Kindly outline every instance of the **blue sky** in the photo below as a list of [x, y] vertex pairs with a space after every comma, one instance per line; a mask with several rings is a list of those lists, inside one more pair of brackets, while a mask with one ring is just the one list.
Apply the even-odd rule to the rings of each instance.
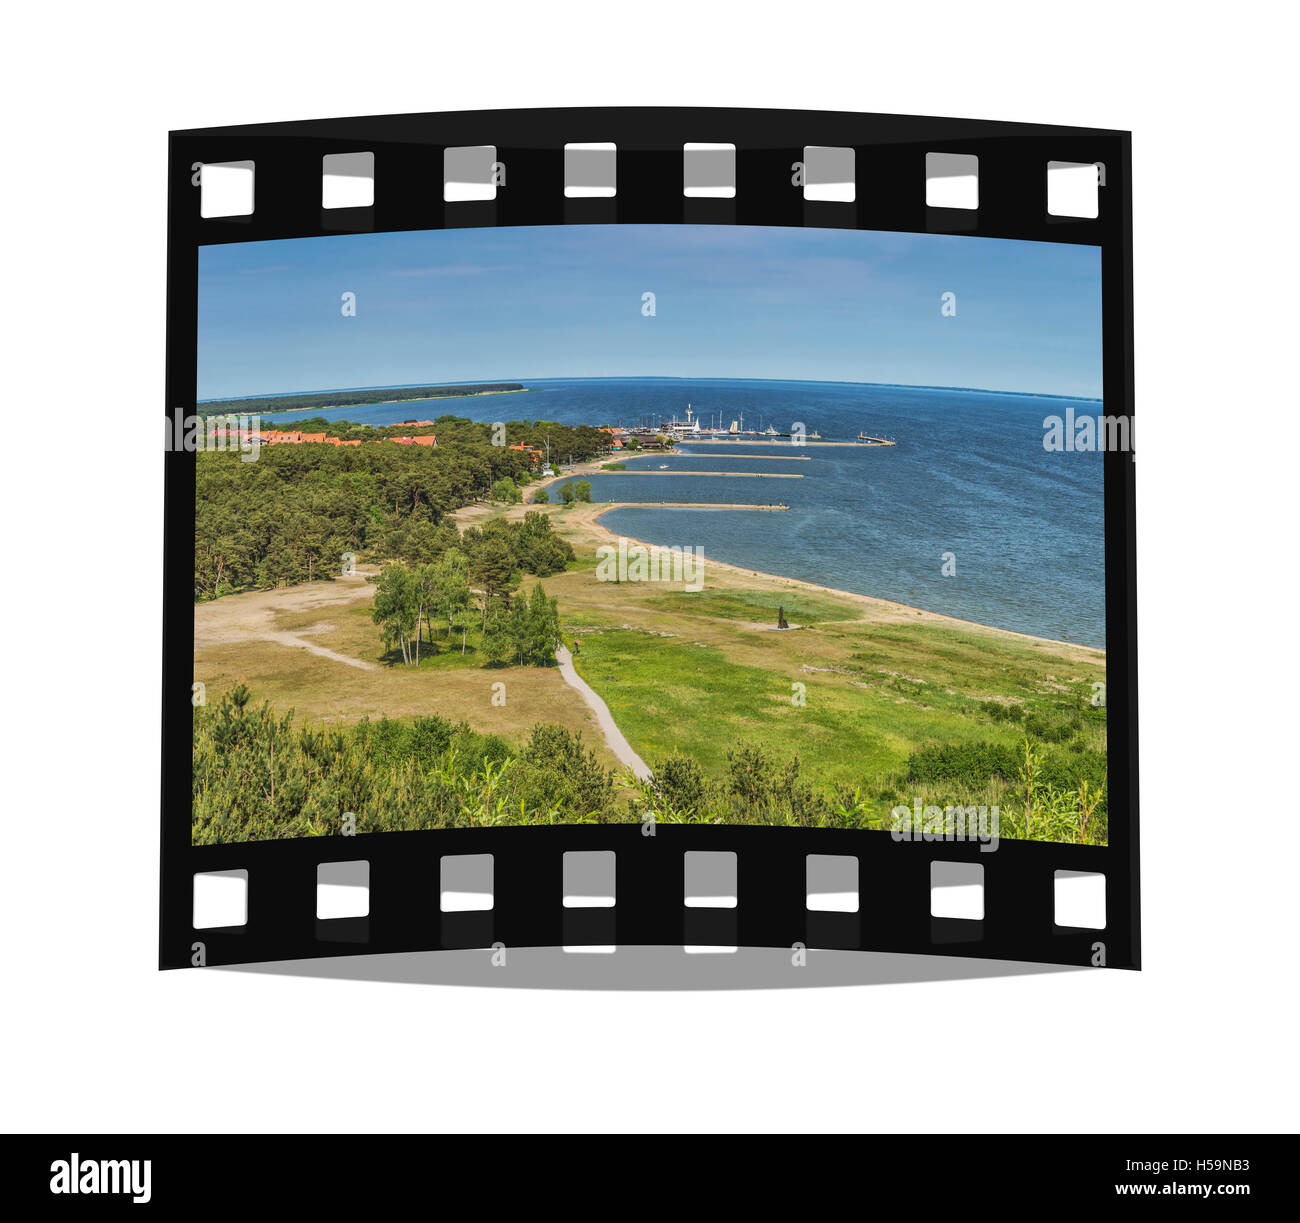
[[[468, 229], [342, 236], [202, 247], [200, 255], [197, 395], [199, 399], [377, 385], [577, 377], [651, 376], [799, 379], [954, 386], [1089, 397], [1101, 396], [1101, 305], [1099, 248], [968, 237], [793, 228], [607, 225]], [[941, 315], [942, 294], [956, 293], [956, 317]], [[356, 317], [342, 316], [342, 293], [356, 294]], [[641, 313], [645, 292], [656, 294], [654, 318]]]

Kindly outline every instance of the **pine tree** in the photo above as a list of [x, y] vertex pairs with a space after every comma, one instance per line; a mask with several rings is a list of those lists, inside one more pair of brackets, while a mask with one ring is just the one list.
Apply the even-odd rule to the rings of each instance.
[[521, 593], [511, 600], [509, 616], [509, 628], [511, 641], [520, 665], [524, 664], [531, 655], [532, 637], [532, 627], [528, 604]]
[[471, 562], [472, 573], [482, 591], [483, 617], [482, 624], [486, 626], [489, 602], [494, 598], [506, 596], [517, 578], [515, 557], [507, 539], [497, 534], [484, 534], [479, 541], [477, 551]]
[[494, 663], [502, 661], [513, 651], [513, 643], [508, 618], [503, 609], [498, 604], [493, 606], [492, 611], [487, 617], [482, 639], [482, 649], [488, 660]]
[[529, 653], [538, 665], [549, 665], [560, 642], [558, 603], [555, 598], [549, 598], [539, 582], [534, 587], [529, 600], [528, 615]]
[[372, 619], [381, 629], [384, 635], [386, 647], [390, 649], [394, 639], [399, 644], [404, 662], [408, 664], [412, 661], [411, 635], [417, 624], [418, 593], [416, 583], [410, 570], [401, 565], [393, 564], [384, 567], [376, 580], [376, 593], [372, 608]]
[[[450, 639], [456, 615], [463, 614], [469, 603], [468, 563], [463, 553], [454, 548], [445, 553], [437, 568], [435, 582], [437, 610], [447, 619], [447, 634]], [[462, 654], [465, 654], [467, 627], [462, 617]]]

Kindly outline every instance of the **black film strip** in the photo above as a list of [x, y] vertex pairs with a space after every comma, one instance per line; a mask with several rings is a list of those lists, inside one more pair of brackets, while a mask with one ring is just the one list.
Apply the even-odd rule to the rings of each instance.
[[[754, 826], [659, 825], [650, 837], [638, 825], [466, 828], [192, 846], [190, 728], [194, 630], [195, 455], [170, 449], [166, 457], [161, 926], [160, 962], [166, 968], [382, 952], [491, 946], [701, 945], [841, 948], [1131, 968], [1139, 967], [1137, 712], [1133, 455], [1114, 451], [1104, 455], [1109, 838], [1105, 846], [1005, 840], [993, 854], [972, 843], [898, 841], [889, 832]], [[639, 224], [816, 227], [1005, 238], [1096, 246], [1101, 252], [1105, 410], [1131, 418], [1133, 401], [1130, 144], [1127, 132], [872, 114], [681, 108], [592, 109], [425, 114], [294, 122], [171, 133], [169, 169], [167, 413], [196, 409], [198, 249], [205, 245], [369, 232], [533, 225]], [[196, 930], [192, 905], [196, 873], [247, 871], [247, 920], [241, 925]], [[365, 917], [317, 920], [315, 898], [320, 863], [369, 863], [369, 911]], [[981, 921], [931, 916], [931, 883], [935, 862], [982, 865], [985, 903]], [[614, 854], [615, 904], [603, 909], [564, 905], [564, 856], [590, 850]], [[1056, 925], [1053, 880], [1062, 870], [1105, 876], [1105, 927], [1089, 929]], [[445, 858], [492, 856], [491, 909], [443, 913], [438, 888]], [[255, 208], [249, 215], [202, 216], [200, 167], [254, 164]], [[491, 199], [444, 199], [447, 150], [489, 149], [508, 175]], [[684, 147], [694, 142], [734, 144], [734, 193], [699, 197], [683, 194]], [[1054, 163], [1098, 167], [1100, 204], [1096, 217], [1055, 217], [1048, 209], [1048, 166]], [[855, 860], [859, 899], [856, 913], [809, 909], [808, 855]], [[926, 204], [928, 155], [978, 158], [978, 208], [960, 209]], [[359, 206], [322, 208], [322, 158], [372, 154], [374, 200]], [[808, 199], [791, 176], [812, 148], [851, 152], [852, 199]], [[687, 854], [734, 854], [734, 905], [696, 908], [685, 903]], [[566, 144], [612, 144], [617, 186], [614, 195], [566, 195]]]

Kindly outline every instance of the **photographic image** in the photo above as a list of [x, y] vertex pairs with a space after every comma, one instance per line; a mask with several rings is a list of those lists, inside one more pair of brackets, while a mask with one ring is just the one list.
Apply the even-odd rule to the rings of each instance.
[[1103, 404], [1099, 248], [957, 235], [725, 226], [582, 225], [341, 235], [200, 247], [194, 580], [193, 844], [438, 828], [639, 822], [888, 830], [894, 837], [1108, 843], [1103, 449], [1129, 443]]

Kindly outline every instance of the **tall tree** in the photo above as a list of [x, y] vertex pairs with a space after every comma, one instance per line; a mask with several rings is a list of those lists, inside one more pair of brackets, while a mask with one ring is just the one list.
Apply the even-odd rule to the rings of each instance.
[[469, 603], [468, 560], [459, 549], [452, 548], [446, 552], [437, 566], [435, 581], [436, 603], [439, 614], [447, 618], [447, 636], [450, 637], [456, 615], [462, 615], [462, 655], [466, 648], [467, 626], [463, 615]]
[[422, 631], [426, 623], [429, 625], [430, 647], [433, 648], [432, 631], [432, 624], [436, 606], [437, 594], [438, 567], [434, 564], [416, 566], [411, 572], [412, 594], [416, 608], [415, 647], [414, 664], [419, 665]]
[[529, 650], [534, 660], [540, 666], [549, 664], [560, 641], [558, 600], [547, 595], [539, 582], [534, 587], [529, 598], [528, 619]]
[[480, 588], [482, 599], [482, 625], [486, 627], [489, 603], [494, 599], [506, 596], [517, 580], [516, 559], [508, 541], [502, 534], [484, 533], [480, 538], [476, 552], [471, 556], [471, 573]]
[[384, 633], [386, 648], [390, 649], [394, 640], [399, 644], [404, 663], [411, 663], [411, 634], [416, 625], [418, 599], [415, 582], [411, 571], [402, 565], [392, 564], [383, 568], [375, 580], [376, 592], [372, 607], [372, 619]]
[[521, 593], [511, 600], [509, 615], [509, 627], [510, 635], [520, 666], [531, 657], [532, 636], [528, 602]]
[[498, 604], [493, 607], [487, 618], [482, 637], [482, 648], [485, 656], [493, 663], [500, 662], [512, 653], [513, 645], [509, 619], [503, 608]]

